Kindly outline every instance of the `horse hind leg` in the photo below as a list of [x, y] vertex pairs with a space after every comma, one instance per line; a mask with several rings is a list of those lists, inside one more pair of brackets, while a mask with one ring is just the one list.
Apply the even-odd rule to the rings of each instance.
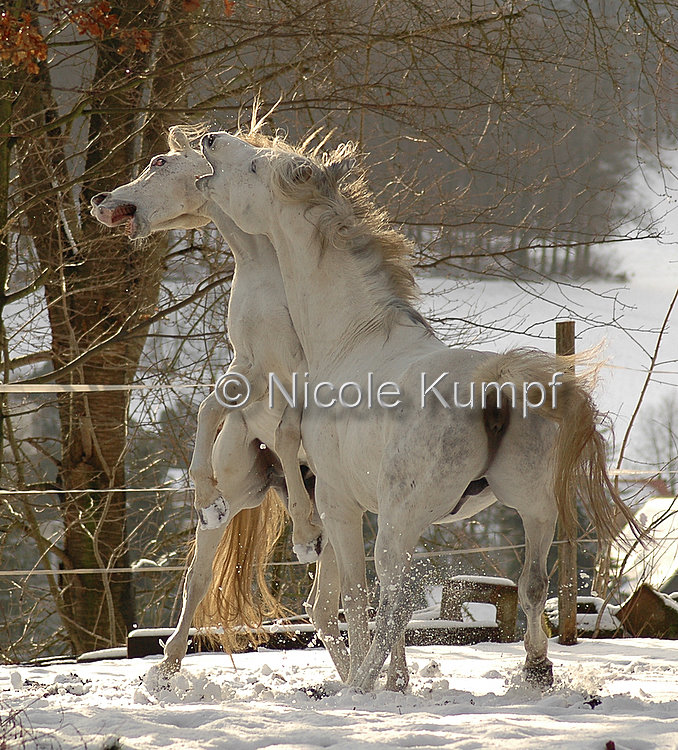
[[[200, 518], [206, 509], [220, 507], [227, 509], [225, 501], [221, 501], [213, 471], [215, 454], [219, 456], [218, 445], [226, 443], [229, 447], [220, 457], [236, 465], [240, 463], [242, 451], [240, 447], [247, 437], [246, 427], [239, 415], [227, 414], [212, 392], [200, 405], [194, 451], [189, 472], [195, 484], [195, 499], [194, 504]], [[162, 673], [169, 674], [178, 671], [186, 652], [190, 628], [197, 608], [207, 592], [212, 579], [212, 566], [215, 555], [226, 526], [217, 523], [211, 528], [200, 522], [196, 530], [194, 553], [184, 582], [182, 610], [176, 628], [164, 647], [165, 657], [159, 666]], [[223, 421], [220, 433], [219, 427]]]
[[334, 550], [330, 544], [326, 544], [321, 553], [317, 563], [317, 572], [312, 589], [308, 596], [309, 600], [305, 605], [308, 614], [318, 634], [329, 654], [342, 681], [347, 681], [350, 667], [350, 657], [339, 628], [338, 615], [340, 596], [340, 581], [338, 567]]
[[[228, 525], [239, 511], [246, 507], [255, 507], [262, 502], [268, 489], [265, 464], [262, 464], [262, 452], [249, 441], [247, 426], [239, 413], [229, 412], [211, 450], [211, 461], [217, 481], [216, 488], [221, 489], [221, 514], [219, 523], [212, 526], [199, 523], [196, 532], [194, 554], [184, 583], [182, 612], [174, 632], [165, 645], [165, 657], [160, 666], [162, 671], [167, 674], [178, 670], [186, 653], [190, 627], [197, 609], [209, 589], [213, 573], [212, 566], [219, 544]], [[210, 419], [216, 415], [214, 404], [208, 404]], [[227, 487], [229, 502], [225, 501]]]
[[160, 665], [161, 673], [170, 674], [179, 670], [183, 659], [186, 653], [190, 627], [197, 608], [207, 592], [212, 578], [212, 564], [225, 527], [213, 529], [202, 529], [198, 527], [196, 534], [195, 546], [193, 558], [189, 566], [183, 589], [183, 605], [178, 623], [172, 635], [165, 644], [164, 653], [164, 658]]
[[548, 640], [542, 626], [542, 617], [548, 589], [547, 556], [554, 537], [557, 514], [557, 509], [552, 487], [552, 479], [546, 463], [540, 466], [533, 463], [534, 455], [539, 455], [536, 445], [529, 441], [522, 447], [531, 450], [524, 452], [525, 462], [521, 461], [516, 451], [505, 451], [488, 473], [490, 485], [500, 502], [515, 509], [519, 514], [524, 528], [525, 542], [525, 557], [518, 585], [519, 602], [526, 616], [527, 624], [524, 642], [526, 653], [524, 674], [527, 681], [543, 688], [551, 687], [553, 680], [552, 664], [547, 656]]
[[524, 676], [527, 681], [539, 687], [548, 688], [553, 685], [553, 673], [552, 664], [547, 656], [548, 640], [542, 626], [542, 617], [548, 589], [547, 556], [554, 537], [556, 516], [554, 507], [552, 513], [539, 517], [518, 510], [523, 522], [525, 533], [525, 560], [518, 586], [519, 601], [526, 615], [527, 625], [525, 636], [526, 661], [524, 667]]

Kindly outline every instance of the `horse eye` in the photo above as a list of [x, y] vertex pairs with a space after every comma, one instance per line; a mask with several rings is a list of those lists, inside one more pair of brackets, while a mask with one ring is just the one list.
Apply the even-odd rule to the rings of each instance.
[[256, 174], [257, 173], [257, 169], [256, 160], [253, 160], [251, 163], [250, 169], [252, 173]]
[[159, 157], [155, 159], [154, 159], [151, 164], [154, 167], [159, 167], [163, 166], [166, 162], [166, 161], [163, 157]]
[[209, 148], [210, 146], [210, 149], [213, 145], [215, 140], [215, 135], [213, 134], [207, 134], [205, 138], [206, 141]]

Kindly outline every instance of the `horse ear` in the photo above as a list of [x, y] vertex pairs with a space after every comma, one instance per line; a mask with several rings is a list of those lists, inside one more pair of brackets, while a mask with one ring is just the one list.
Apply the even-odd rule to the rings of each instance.
[[354, 171], [358, 165], [358, 161], [355, 144], [348, 142], [339, 146], [334, 150], [325, 156], [324, 161], [328, 176], [337, 183], [348, 174]]
[[182, 151], [190, 148], [190, 143], [188, 135], [181, 126], [177, 125], [169, 127], [168, 138], [168, 144], [171, 150]]
[[308, 160], [302, 158], [296, 159], [292, 166], [291, 175], [291, 181], [296, 184], [301, 184], [309, 182], [312, 178], [314, 174], [313, 166]]

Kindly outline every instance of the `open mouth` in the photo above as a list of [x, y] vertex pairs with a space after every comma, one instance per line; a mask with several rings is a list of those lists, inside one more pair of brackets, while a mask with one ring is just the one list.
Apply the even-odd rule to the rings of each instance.
[[110, 219], [110, 226], [117, 226], [124, 223], [124, 228], [125, 234], [129, 237], [131, 237], [135, 229], [135, 223], [134, 219], [137, 208], [134, 204], [130, 203], [118, 205], [112, 212]]
[[133, 217], [136, 212], [136, 205], [129, 203], [125, 204], [122, 204], [113, 209], [110, 220], [112, 225], [116, 226], [126, 220], [128, 220]]

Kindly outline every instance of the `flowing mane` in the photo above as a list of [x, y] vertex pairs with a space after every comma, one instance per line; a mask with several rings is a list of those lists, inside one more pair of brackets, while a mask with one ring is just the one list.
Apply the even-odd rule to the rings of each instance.
[[319, 133], [313, 133], [297, 147], [290, 145], [280, 132], [270, 137], [261, 132], [262, 121], [254, 118], [249, 129], [242, 128], [236, 135], [256, 147], [270, 149], [276, 155], [271, 161], [273, 190], [285, 201], [304, 203], [310, 209], [320, 209], [315, 215], [315, 225], [320, 236], [323, 249], [347, 249], [356, 258], [376, 300], [380, 300], [382, 309], [391, 315], [402, 311], [414, 322], [431, 330], [429, 324], [413, 305], [420, 295], [412, 270], [414, 244], [401, 233], [392, 228], [386, 211], [378, 207], [368, 186], [362, 157], [355, 143], [347, 142], [327, 152], [321, 151], [326, 139], [316, 146], [310, 144]]

